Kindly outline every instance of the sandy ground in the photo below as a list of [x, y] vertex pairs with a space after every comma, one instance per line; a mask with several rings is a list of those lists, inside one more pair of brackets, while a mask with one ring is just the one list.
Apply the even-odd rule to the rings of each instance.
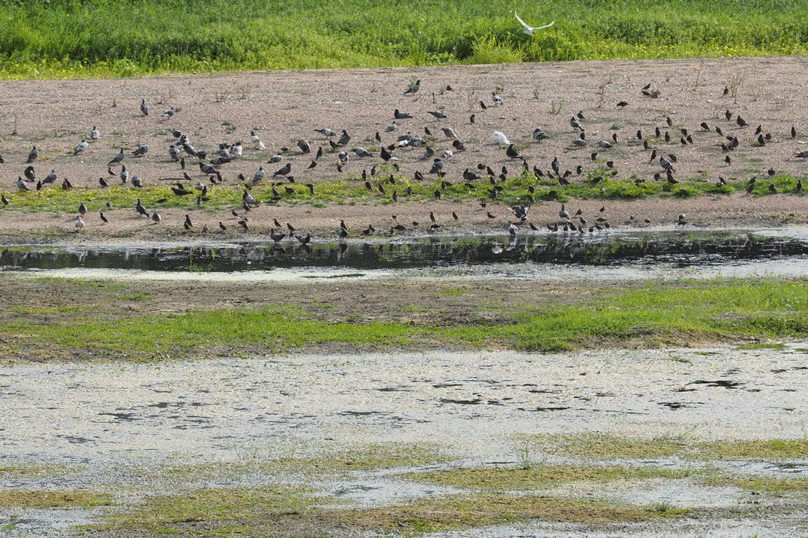
[[[766, 225], [808, 221], [808, 197], [783, 194], [752, 198], [744, 193], [745, 182], [754, 175], [765, 183], [769, 169], [803, 178], [807, 164], [792, 154], [808, 147], [808, 116], [800, 99], [806, 78], [804, 58], [746, 58], [730, 59], [553, 63], [401, 69], [272, 72], [160, 77], [127, 80], [26, 81], [1, 83], [0, 112], [0, 189], [9, 201], [0, 220], [0, 235], [18, 239], [31, 233], [72, 231], [75, 214], [56, 211], [33, 213], [13, 210], [16, 202], [37, 193], [19, 193], [15, 183], [34, 144], [41, 153], [34, 165], [37, 180], [56, 170], [58, 188], [64, 178], [87, 191], [88, 200], [104, 201], [99, 178], [120, 182], [108, 174], [108, 163], [122, 147], [128, 152], [123, 164], [148, 185], [172, 183], [166, 178], [182, 178], [182, 169], [167, 156], [173, 128], [188, 133], [192, 145], [213, 155], [219, 143], [244, 142], [244, 156], [220, 168], [226, 185], [236, 186], [240, 173], [249, 179], [262, 164], [270, 175], [289, 162], [297, 185], [353, 177], [381, 162], [378, 156], [358, 159], [350, 150], [355, 147], [377, 148], [376, 131], [386, 146], [404, 131], [423, 136], [425, 127], [434, 135], [425, 139], [439, 153], [452, 145], [440, 128], [451, 127], [467, 148], [447, 159], [445, 182], [461, 183], [463, 170], [485, 163], [499, 173], [503, 165], [512, 173], [522, 165], [489, 139], [492, 131], [500, 131], [516, 143], [529, 166], [548, 171], [555, 155], [577, 182], [576, 167], [594, 168], [589, 154], [598, 149], [598, 160], [613, 160], [619, 178], [638, 177], [651, 181], [662, 169], [649, 153], [676, 154], [675, 177], [715, 182], [722, 176], [742, 194], [721, 197], [703, 196], [688, 200], [663, 198], [630, 202], [572, 201], [568, 206], [592, 221], [602, 206], [612, 226], [672, 224], [681, 213], [694, 225]], [[277, 221], [330, 240], [343, 219], [354, 237], [370, 224], [381, 234], [400, 222], [412, 233], [423, 233], [432, 211], [443, 233], [502, 230], [513, 217], [507, 207], [494, 201], [484, 209], [476, 202], [434, 201], [409, 202], [400, 191], [397, 204], [387, 204], [395, 187], [388, 184], [385, 195], [361, 204], [262, 204], [249, 215], [250, 232], [243, 233], [229, 209], [200, 211], [191, 195], [185, 208], [161, 209], [163, 224], [154, 227], [129, 208], [104, 211], [110, 222], [102, 225], [96, 210], [87, 216], [84, 234], [94, 238], [162, 238], [180, 241], [206, 227], [210, 234], [263, 237]], [[403, 174], [411, 178], [418, 170], [434, 181], [423, 147], [394, 150]], [[338, 173], [336, 153], [315, 129], [325, 127], [351, 134], [349, 163]], [[557, 220], [558, 203], [538, 202], [529, 211], [529, 220], [540, 227]], [[570, 115], [582, 112], [588, 147], [577, 149], [571, 142], [578, 137], [569, 124]], [[301, 138], [326, 151], [315, 169], [306, 169], [313, 158], [297, 149]], [[82, 154], [73, 156], [73, 148], [96, 125], [102, 136]], [[195, 159], [187, 157], [188, 187], [203, 179]], [[720, 144], [737, 135], [739, 143], [727, 165]], [[414, 117], [397, 121], [397, 131], [386, 133], [396, 108]], [[542, 127], [551, 137], [539, 144], [530, 137], [535, 127]], [[266, 149], [257, 151], [249, 143], [251, 129], [259, 135]], [[133, 157], [131, 152], [141, 142], [151, 146], [145, 157]], [[613, 133], [619, 139], [612, 150], [593, 148], [601, 140], [613, 141]], [[417, 78], [422, 88], [412, 97], [402, 93]], [[771, 138], [761, 148], [754, 133], [757, 126]], [[189, 212], [196, 226], [187, 234], [181, 225]], [[693, 138], [693, 144], [681, 145], [682, 127]], [[170, 120], [159, 116], [170, 106], [179, 111]], [[141, 98], [152, 106], [149, 117], [139, 110]], [[265, 163], [276, 151], [284, 156], [280, 164]], [[651, 145], [647, 151], [635, 136], [638, 129]], [[490, 96], [495, 90], [505, 103], [495, 107]], [[426, 111], [442, 110], [448, 118], [437, 120]], [[649, 84], [657, 99], [642, 95], [642, 88]], [[226, 233], [218, 229], [219, 220], [229, 227]], [[739, 114], [750, 126], [737, 125]]]

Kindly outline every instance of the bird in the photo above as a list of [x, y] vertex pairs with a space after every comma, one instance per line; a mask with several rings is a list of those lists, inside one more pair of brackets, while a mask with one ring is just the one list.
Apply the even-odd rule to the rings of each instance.
[[74, 155], [76, 155], [83, 152], [89, 148], [89, 143], [85, 140], [87, 139], [82, 138], [81, 142], [77, 144], [77, 145], [74, 150]]
[[270, 231], [270, 238], [276, 245], [280, 243], [286, 236], [286, 234], [284, 233], [277, 233], [275, 229], [276, 228], [271, 228]]
[[538, 141], [549, 139], [549, 135], [540, 127], [539, 127], [534, 130], [532, 134], [532, 138]]
[[304, 154], [308, 154], [311, 153], [311, 148], [309, 142], [303, 139], [301, 139], [297, 144], [300, 149]]
[[279, 162], [282, 160], [282, 155], [278, 154], [273, 154], [267, 162], [269, 164], [271, 164]]
[[78, 209], [79, 214], [82, 216], [86, 214], [87, 212], [87, 208], [86, 206], [82, 201]]
[[352, 150], [358, 157], [369, 157], [372, 155], [366, 149], [360, 146], [361, 147], [357, 147]]
[[510, 144], [509, 140], [508, 139], [502, 132], [498, 131], [494, 131], [491, 135], [491, 138], [495, 143], [500, 144]]
[[305, 246], [309, 244], [311, 240], [311, 234], [307, 232], [306, 236], [302, 237], [299, 236], [295, 236], [301, 244]]
[[120, 163], [124, 160], [126, 156], [122, 147], [121, 148], [119, 152], [108, 164], [108, 166], [114, 164]]
[[514, 12], [515, 17], [524, 28], [523, 32], [529, 35], [533, 35], [535, 31], [542, 29], [547, 28], [553, 25], [554, 21], [550, 23], [543, 26], [537, 27], [532, 27], [527, 24], [520, 18], [516, 12]]
[[101, 219], [104, 224], [108, 223], [109, 222], [107, 217], [102, 213], [104, 212], [99, 212], [100, 219]]
[[58, 178], [57, 174], [56, 174], [55, 170], [52, 170], [45, 178], [42, 182], [43, 185], [50, 184], [54, 183]]
[[2, 200], [3, 205], [8, 206], [10, 202], [9, 201], [5, 196], [4, 194], [2, 195], [0, 195]]
[[347, 145], [351, 138], [350, 136], [344, 128], [340, 137], [336, 145], [343, 146]]
[[794, 153], [794, 156], [800, 158], [808, 158], [808, 148], [807, 150], [803, 150], [799, 152]]
[[560, 172], [560, 164], [557, 156], [555, 156], [554, 159], [551, 164], [551, 167], [556, 174], [558, 175]]
[[334, 136], [335, 134], [331, 129], [327, 128], [321, 128], [319, 129], [315, 129], [314, 131], [319, 133], [328, 138]]
[[416, 81], [416, 82], [412, 84], [405, 90], [404, 95], [413, 94], [418, 92], [420, 88], [420, 79]]
[[95, 125], [92, 129], [90, 135], [91, 140], [98, 140], [100, 137], [100, 132]]
[[84, 221], [80, 215], [76, 219], [75, 224], [76, 232], [77, 232], [85, 227], [86, 225]]
[[506, 156], [513, 159], [521, 159], [522, 157], [520, 153], [515, 149], [513, 144], [510, 144], [506, 151]]
[[189, 229], [189, 228], [193, 227], [193, 225], [190, 218], [188, 214], [186, 214], [185, 217], [184, 225], [185, 229]]
[[244, 203], [247, 208], [251, 205], [257, 206], [258, 205], [258, 201], [252, 196], [246, 188], [245, 187], [242, 197], [242, 199]]
[[426, 112], [438, 119], [445, 119], [447, 118], [446, 114], [441, 111], [428, 111]]
[[129, 173], [125, 165], [123, 165], [119, 175], [122, 184], [126, 183], [128, 181], [129, 177]]
[[502, 99], [501, 98], [496, 92], [492, 92], [492, 101], [493, 101], [495, 105], [502, 105], [503, 103]]
[[454, 139], [458, 138], [457, 137], [457, 136], [453, 129], [448, 127], [443, 127], [442, 130], [444, 134], [447, 138]]
[[160, 215], [155, 211], [154, 211], [151, 216], [151, 220], [156, 224], [159, 224], [161, 221], [162, 220]]
[[254, 173], [252, 183], [255, 184], [259, 183], [261, 181], [265, 178], [265, 171], [263, 167], [264, 166], [259, 166], [259, 169]]
[[146, 103], [144, 98], [142, 101], [140, 105], [140, 109], [142, 113], [144, 116], [148, 116], [150, 108], [149, 107]]
[[38, 157], [39, 156], [39, 152], [35, 145], [34, 145], [30, 151], [28, 155], [28, 157], [26, 163], [31, 163], [35, 161]]
[[286, 165], [276, 171], [273, 175], [274, 176], [272, 177], [281, 175], [284, 176], [288, 175], [291, 171], [291, 167], [292, 165], [291, 163], [287, 163]]
[[140, 198], [138, 198], [137, 201], [135, 208], [137, 213], [138, 213], [139, 217], [144, 215], [148, 217], [148, 213], [142, 203]]
[[169, 107], [166, 111], [161, 114], [161, 117], [166, 119], [171, 118], [175, 113], [175, 109], [174, 111], [173, 107]]
[[574, 131], [575, 130], [583, 131], [585, 130], [579, 120], [573, 115], [570, 120], [570, 124]]
[[31, 190], [26, 181], [22, 179], [23, 178], [18, 176], [18, 179], [16, 183], [17, 186], [20, 191], [29, 191]]
[[397, 119], [408, 119], [412, 118], [412, 115], [408, 113], [399, 111], [399, 109], [395, 109], [394, 112], [394, 118]]
[[136, 176], [132, 177], [131, 182], [132, 186], [138, 188], [142, 188], [143, 186], [143, 182], [141, 177], [139, 176]]
[[144, 155], [148, 152], [149, 148], [150, 147], [146, 144], [139, 144], [135, 150], [133, 152], [133, 156], [138, 157], [140, 157]]
[[565, 204], [563, 203], [562, 202], [562, 206], [558, 214], [560, 219], [563, 221], [570, 222], [570, 216], [569, 212], [565, 209]]

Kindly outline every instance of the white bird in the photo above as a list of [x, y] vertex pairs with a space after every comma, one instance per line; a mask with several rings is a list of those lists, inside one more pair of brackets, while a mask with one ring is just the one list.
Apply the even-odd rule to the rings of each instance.
[[491, 138], [495, 143], [500, 144], [510, 144], [509, 140], [507, 138], [502, 132], [498, 131], [494, 131], [491, 136]]
[[251, 130], [250, 137], [250, 141], [256, 149], [264, 149], [264, 145], [261, 141], [260, 136], [256, 135], [254, 130]]
[[495, 105], [502, 105], [503, 103], [502, 99], [501, 98], [496, 92], [492, 92], [492, 101], [493, 101]]
[[453, 152], [451, 150], [447, 149], [442, 153], [441, 157], [444, 159], [447, 159], [453, 156]]
[[566, 204], [562, 203], [562, 207], [560, 211], [559, 212], [559, 216], [561, 220], [568, 222], [570, 221], [570, 216], [569, 212], [565, 209], [565, 205]]
[[515, 12], [515, 16], [524, 28], [524, 33], [531, 35], [533, 35], [536, 30], [544, 29], [553, 25], [555, 21], [543, 26], [537, 27], [532, 27], [525, 23]]
[[85, 227], [85, 223], [80, 215], [76, 219], [75, 224], [76, 230], [77, 232]]

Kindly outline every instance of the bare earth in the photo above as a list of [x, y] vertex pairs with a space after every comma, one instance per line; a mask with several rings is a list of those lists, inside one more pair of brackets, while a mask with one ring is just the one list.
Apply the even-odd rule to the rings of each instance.
[[[244, 142], [244, 156], [220, 168], [226, 184], [235, 186], [239, 173], [249, 178], [263, 164], [270, 175], [285, 163], [292, 163], [296, 183], [318, 183], [326, 179], [353, 177], [381, 162], [378, 157], [359, 159], [350, 150], [355, 147], [378, 148], [374, 135], [379, 131], [386, 146], [404, 131], [424, 136], [425, 126], [434, 136], [426, 141], [439, 152], [452, 146], [440, 127], [452, 127], [468, 149], [449, 158], [445, 180], [460, 183], [463, 170], [485, 162], [498, 173], [504, 164], [512, 174], [522, 165], [489, 139], [492, 131], [501, 131], [517, 144], [529, 165], [547, 171], [554, 156], [559, 156], [562, 171], [582, 168], [593, 168], [590, 155], [598, 141], [619, 137], [615, 148], [599, 151], [598, 159], [613, 159], [618, 179], [636, 175], [649, 181], [662, 169], [636, 137], [637, 129], [648, 139], [658, 126], [663, 138], [650, 140], [658, 154], [676, 154], [676, 177], [716, 182], [721, 175], [741, 194], [681, 200], [667, 197], [635, 201], [572, 201], [569, 206], [590, 216], [605, 205], [612, 226], [649, 219], [652, 226], [670, 226], [683, 213], [690, 224], [706, 226], [749, 226], [807, 222], [808, 197], [785, 194], [756, 197], [745, 195], [745, 182], [753, 175], [766, 182], [769, 169], [803, 178], [807, 165], [792, 154], [808, 147], [808, 116], [802, 103], [806, 62], [804, 58], [745, 58], [737, 59], [589, 62], [361, 70], [272, 72], [160, 77], [126, 80], [27, 81], [2, 83], [0, 138], [0, 189], [10, 201], [0, 222], [0, 235], [20, 239], [33, 232], [72, 232], [75, 214], [15, 212], [15, 201], [37, 193], [18, 193], [15, 181], [22, 173], [29, 150], [35, 143], [41, 156], [34, 164], [38, 180], [54, 169], [60, 178], [68, 178], [75, 187], [89, 188], [88, 197], [103, 201], [100, 176], [115, 184], [120, 180], [107, 174], [107, 164], [122, 146], [129, 152], [123, 164], [148, 184], [170, 184], [165, 178], [182, 178], [182, 169], [167, 156], [171, 128], [188, 133], [195, 148], [207, 150], [210, 158], [220, 142]], [[354, 236], [370, 223], [381, 233], [389, 233], [393, 213], [414, 233], [423, 233], [430, 211], [436, 215], [442, 233], [499, 232], [513, 216], [505, 205], [491, 202], [485, 210], [476, 203], [447, 200], [408, 202], [400, 191], [397, 205], [375, 202], [317, 207], [313, 204], [264, 203], [250, 214], [250, 232], [242, 234], [230, 210], [198, 210], [192, 195], [187, 208], [162, 209], [163, 223], [154, 227], [128, 207], [104, 212], [111, 222], [103, 226], [95, 211], [88, 215], [84, 235], [100, 241], [109, 238], [185, 240], [206, 226], [211, 234], [249, 239], [263, 238], [275, 220], [329, 240], [343, 218]], [[351, 158], [340, 175], [336, 167], [336, 154], [315, 128], [346, 129], [353, 137], [347, 148]], [[401, 170], [409, 177], [430, 171], [431, 159], [423, 160], [423, 147], [395, 150]], [[557, 219], [558, 203], [539, 201], [530, 211], [530, 221], [540, 227]], [[579, 150], [570, 143], [577, 137], [569, 123], [570, 115], [582, 111], [588, 146]], [[313, 156], [302, 154], [296, 143], [303, 138], [326, 150], [315, 169], [307, 170]], [[738, 136], [740, 144], [726, 165], [716, 125], [728, 136]], [[102, 135], [83, 155], [73, 156], [73, 149], [95, 124]], [[396, 108], [414, 117], [398, 121], [398, 130], [386, 134]], [[258, 152], [249, 144], [249, 134], [254, 128], [267, 148]], [[207, 180], [191, 157], [187, 169], [193, 180]], [[149, 153], [140, 159], [130, 155], [139, 142], [150, 145]], [[763, 148], [756, 145], [756, 126], [772, 136]], [[540, 125], [552, 138], [539, 143], [530, 134]], [[412, 97], [402, 93], [416, 79], [422, 79], [421, 90]], [[640, 90], [648, 84], [660, 93], [658, 98], [643, 97]], [[184, 214], [192, 212], [194, 231], [183, 231]], [[141, 97], [151, 104], [151, 115], [143, 116], [139, 110]], [[159, 117], [171, 105], [180, 111], [170, 120]], [[681, 145], [681, 128], [686, 128], [694, 144]], [[280, 164], [265, 164], [276, 151], [284, 155]], [[505, 103], [495, 108], [490, 93], [496, 90]], [[441, 109], [449, 118], [441, 121], [426, 113]], [[738, 127], [735, 116], [741, 115], [751, 126]], [[227, 233], [218, 230], [220, 220], [228, 226]], [[411, 221], [424, 223], [412, 230]]]

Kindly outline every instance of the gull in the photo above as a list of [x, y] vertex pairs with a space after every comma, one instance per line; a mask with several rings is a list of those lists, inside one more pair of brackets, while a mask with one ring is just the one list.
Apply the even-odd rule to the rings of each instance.
[[520, 23], [524, 28], [523, 32], [532, 36], [536, 30], [544, 29], [553, 25], [554, 21], [546, 25], [538, 27], [532, 27], [525, 23], [515, 12], [515, 16]]
[[89, 147], [89, 143], [85, 140], [87, 139], [82, 138], [81, 142], [75, 147], [74, 151], [74, 155], [76, 155], [85, 151]]
[[510, 144], [509, 140], [507, 138], [502, 132], [498, 131], [494, 131], [491, 136], [491, 138], [495, 143], [500, 144]]

